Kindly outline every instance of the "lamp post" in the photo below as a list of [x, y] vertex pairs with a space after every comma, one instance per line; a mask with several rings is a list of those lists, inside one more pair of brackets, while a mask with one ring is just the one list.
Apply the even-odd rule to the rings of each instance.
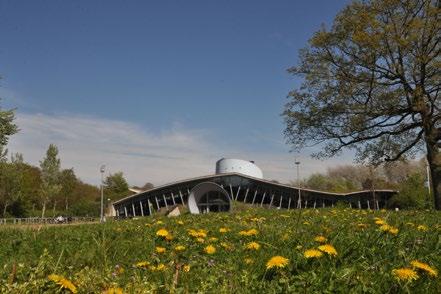
[[100, 187], [101, 191], [101, 206], [100, 217], [100, 221], [101, 223], [104, 222], [104, 193], [103, 189], [104, 187], [103, 182], [103, 178], [105, 170], [105, 165], [101, 165], [100, 169], [101, 177]]
[[297, 169], [297, 178], [298, 194], [298, 201], [300, 204], [301, 206], [301, 199], [300, 182], [299, 171], [300, 165], [300, 161], [296, 160], [298, 159], [296, 158], [295, 162]]

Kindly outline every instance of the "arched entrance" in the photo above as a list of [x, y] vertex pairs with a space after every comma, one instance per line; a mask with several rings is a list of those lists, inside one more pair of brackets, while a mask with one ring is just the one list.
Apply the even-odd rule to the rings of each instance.
[[189, 209], [192, 214], [196, 214], [212, 212], [216, 212], [229, 211], [231, 208], [231, 202], [228, 194], [222, 187], [215, 183], [211, 182], [206, 182], [196, 185], [191, 191], [188, 200], [188, 205]]

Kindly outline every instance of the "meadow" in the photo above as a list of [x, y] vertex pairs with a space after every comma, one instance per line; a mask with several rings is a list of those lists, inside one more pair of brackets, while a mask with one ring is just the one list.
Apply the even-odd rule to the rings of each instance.
[[255, 293], [439, 293], [441, 286], [439, 271], [441, 267], [441, 213], [430, 211], [373, 211], [337, 208], [333, 209], [277, 210], [251, 208], [237, 210], [231, 213], [214, 213], [202, 215], [187, 214], [172, 218], [161, 216], [108, 222], [104, 224], [97, 224], [19, 227], [0, 227], [0, 293]]

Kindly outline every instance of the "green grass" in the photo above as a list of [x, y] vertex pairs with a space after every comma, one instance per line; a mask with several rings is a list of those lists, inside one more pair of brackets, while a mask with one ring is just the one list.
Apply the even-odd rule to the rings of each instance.
[[[428, 273], [416, 270], [420, 278], [412, 281], [399, 281], [392, 275], [392, 270], [410, 266], [410, 262], [416, 259], [426, 263], [437, 270], [441, 270], [441, 214], [437, 212], [419, 211], [382, 211], [374, 212], [344, 209], [285, 210], [246, 209], [242, 207], [235, 212], [201, 215], [185, 215], [175, 218], [161, 216], [100, 224], [21, 227], [0, 228], [0, 293], [70, 292], [47, 278], [51, 274], [58, 274], [73, 282], [79, 293], [100, 293], [113, 287], [120, 288], [126, 293], [192, 293], [196, 292], [235, 293], [263, 293], [286, 292], [327, 293], [369, 293], [404, 292], [438, 293], [441, 286], [440, 276], [431, 277]], [[304, 251], [321, 245], [313, 239], [319, 235], [325, 236], [338, 252], [337, 256], [324, 255], [316, 259], [304, 258]], [[277, 254], [290, 260], [286, 267], [277, 269], [266, 269], [266, 262]], [[400, 231], [396, 235], [381, 231], [373, 218], [377, 216]], [[203, 244], [187, 233], [189, 229], [206, 229], [207, 236], [202, 238]], [[173, 240], [167, 240], [155, 234], [162, 227], [173, 236]], [[257, 251], [247, 250], [244, 245], [252, 241], [258, 242], [261, 246]], [[241, 236], [239, 231], [255, 228], [259, 233], [254, 236]], [[205, 254], [204, 249], [208, 244], [217, 248], [214, 254]], [[154, 252], [157, 246], [166, 248], [166, 252], [161, 254]], [[143, 260], [151, 264], [145, 268], [135, 266]], [[180, 253], [173, 250], [178, 244], [187, 248]], [[218, 232], [221, 227], [229, 229], [227, 233]], [[183, 270], [186, 265], [190, 266], [189, 272]], [[357, 224], [366, 224], [365, 229]], [[156, 269], [162, 263], [163, 269]]]

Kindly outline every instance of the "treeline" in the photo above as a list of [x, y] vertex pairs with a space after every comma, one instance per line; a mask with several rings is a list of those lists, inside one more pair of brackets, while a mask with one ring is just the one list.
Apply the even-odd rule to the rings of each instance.
[[[350, 192], [359, 190], [382, 189], [389, 189], [398, 190], [399, 194], [393, 197], [389, 203], [390, 208], [412, 208], [421, 209], [433, 207], [433, 202], [427, 184], [427, 180], [426, 165], [424, 160], [418, 161], [407, 161], [393, 162], [376, 167], [361, 165], [346, 165], [330, 168], [324, 173], [315, 173], [300, 183], [302, 187], [319, 190], [337, 192]], [[291, 182], [292, 185], [297, 185], [297, 182]]]
[[[101, 196], [99, 187], [94, 186], [83, 182], [76, 176], [73, 168], [67, 169], [61, 169], [61, 161], [58, 155], [58, 148], [51, 144], [48, 149], [45, 156], [40, 162], [40, 166], [36, 167], [24, 162], [23, 155], [15, 154], [7, 159], [5, 151], [0, 158], [0, 217], [30, 217], [34, 216], [49, 217], [60, 215], [83, 216], [98, 216], [100, 212], [100, 202]], [[105, 207], [113, 201], [130, 194], [128, 183], [121, 172], [117, 172], [106, 177], [104, 181], [104, 187]]]

